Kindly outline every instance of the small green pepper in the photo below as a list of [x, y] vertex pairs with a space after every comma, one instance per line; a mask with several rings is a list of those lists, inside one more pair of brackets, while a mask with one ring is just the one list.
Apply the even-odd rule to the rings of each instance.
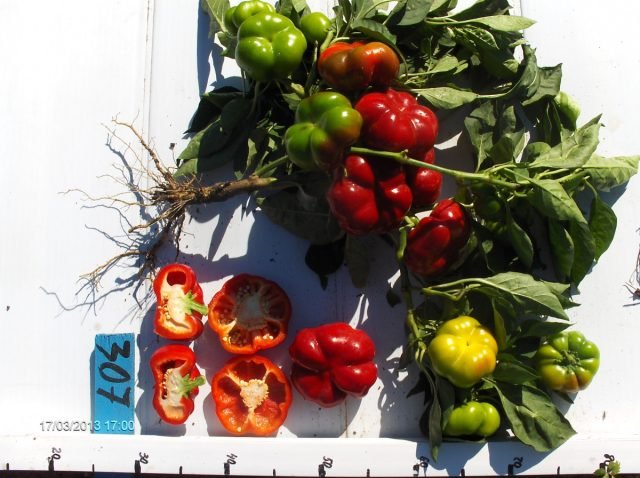
[[302, 169], [308, 170], [317, 169], [329, 170], [336, 166], [343, 156], [346, 149], [358, 140], [362, 123], [361, 115], [351, 106], [349, 99], [337, 92], [323, 91], [302, 100], [297, 107], [294, 124], [286, 130], [284, 141], [287, 153], [292, 162]]
[[224, 14], [223, 21], [225, 29], [230, 33], [234, 35], [237, 34], [240, 25], [247, 19], [256, 14], [265, 12], [270, 13], [276, 13], [274, 6], [261, 0], [246, 0], [241, 2], [236, 6], [229, 8]]
[[309, 43], [322, 43], [325, 39], [328, 33], [331, 23], [330, 19], [321, 12], [312, 12], [302, 17], [300, 21], [300, 28]]
[[486, 438], [496, 433], [501, 423], [500, 415], [496, 408], [490, 403], [473, 401], [469, 401], [453, 409], [443, 431], [445, 435], [453, 437], [462, 436], [474, 436]]
[[261, 12], [248, 17], [240, 24], [237, 34], [238, 41], [235, 52], [235, 60], [248, 76], [258, 81], [267, 81], [286, 78], [300, 65], [307, 46], [305, 36], [293, 23], [290, 19], [280, 14], [268, 12]]

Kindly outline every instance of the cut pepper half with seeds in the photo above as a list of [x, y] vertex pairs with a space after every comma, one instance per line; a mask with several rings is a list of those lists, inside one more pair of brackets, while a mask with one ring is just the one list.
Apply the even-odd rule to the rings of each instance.
[[213, 377], [211, 384], [216, 413], [221, 423], [226, 430], [236, 435], [243, 435], [248, 434], [261, 436], [270, 435], [276, 432], [286, 419], [292, 399], [291, 386], [286, 376], [279, 367], [265, 357], [255, 355], [234, 357]]
[[285, 340], [291, 313], [291, 304], [287, 295], [281, 287], [274, 282], [258, 276], [246, 274], [242, 274], [229, 279], [213, 297], [208, 306], [208, 322], [210, 326], [219, 336], [222, 347], [228, 352], [238, 354], [252, 354], [260, 350], [273, 347], [281, 343]]

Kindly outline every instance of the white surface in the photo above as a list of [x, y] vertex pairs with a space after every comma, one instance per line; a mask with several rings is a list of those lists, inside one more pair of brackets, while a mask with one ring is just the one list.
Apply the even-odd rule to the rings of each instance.
[[[195, 0], [134, 2], [121, 0], [12, 2], [0, 0], [0, 88], [0, 129], [5, 132], [0, 147], [5, 169], [0, 176], [2, 240], [0, 251], [0, 349], [6, 365], [0, 411], [0, 467], [45, 469], [53, 446], [63, 450], [55, 469], [130, 471], [140, 452], [150, 455], [147, 472], [220, 473], [227, 453], [239, 456], [233, 474], [315, 475], [323, 456], [335, 460], [327, 475], [409, 475], [426, 449], [424, 443], [413, 441], [419, 434], [416, 421], [421, 412], [420, 397], [404, 398], [414, 380], [397, 381], [397, 350], [404, 340], [402, 310], [389, 308], [381, 292], [394, 273], [393, 264], [374, 263], [373, 287], [363, 294], [353, 288], [344, 270], [332, 277], [325, 292], [303, 262], [306, 245], [242, 207], [244, 199], [201, 208], [187, 226], [182, 259], [197, 268], [207, 299], [232, 274], [248, 271], [275, 279], [290, 294], [294, 309], [291, 338], [299, 327], [335, 320], [349, 320], [367, 330], [378, 344], [379, 381], [367, 397], [330, 410], [321, 409], [296, 397], [287, 421], [276, 439], [227, 438], [216, 420], [206, 385], [201, 390], [194, 415], [185, 428], [160, 424], [149, 406], [152, 386], [145, 361], [160, 343], [151, 332], [149, 305], [138, 310], [130, 289], [113, 292], [94, 303], [79, 291], [78, 278], [118, 251], [113, 243], [92, 227], [116, 235], [120, 232], [120, 217], [112, 208], [91, 208], [80, 193], [59, 194], [77, 187], [96, 197], [121, 192], [121, 187], [103, 175], [118, 173], [113, 166], [135, 154], [110, 137], [106, 128], [112, 117], [134, 122], [149, 138], [166, 163], [172, 162], [171, 142], [179, 152], [185, 143], [182, 136], [201, 94], [212, 86], [237, 74], [232, 65], [212, 63], [207, 36], [208, 21]], [[578, 301], [583, 305], [569, 312], [587, 336], [597, 337], [604, 357], [598, 379], [566, 412], [579, 435], [549, 456], [536, 454], [519, 444], [445, 445], [432, 473], [505, 474], [514, 457], [525, 457], [519, 473], [592, 472], [607, 452], [621, 460], [624, 472], [638, 472], [640, 382], [637, 371], [625, 364], [640, 364], [638, 312], [623, 284], [633, 276], [639, 241], [640, 182], [636, 176], [621, 196], [619, 190], [607, 196], [619, 218], [615, 242], [583, 283]], [[600, 2], [579, 0], [523, 0], [522, 12], [538, 22], [528, 33], [541, 65], [564, 64], [564, 88], [582, 104], [584, 121], [603, 112], [602, 154], [627, 155], [640, 153], [637, 78], [640, 71], [640, 58], [636, 51], [635, 21], [640, 17], [640, 6], [619, 0], [605, 9], [617, 15], [607, 19]], [[90, 356], [97, 333], [136, 332], [141, 365], [137, 385], [136, 427], [141, 436], [123, 438], [86, 435], [79, 432], [42, 434], [41, 421], [90, 421]], [[227, 358], [208, 329], [195, 345], [200, 368], [209, 378]], [[286, 344], [266, 354], [286, 368]], [[120, 269], [106, 279], [126, 277], [132, 271]], [[103, 294], [118, 286], [106, 281]], [[374, 240], [371, 247], [384, 248]]]

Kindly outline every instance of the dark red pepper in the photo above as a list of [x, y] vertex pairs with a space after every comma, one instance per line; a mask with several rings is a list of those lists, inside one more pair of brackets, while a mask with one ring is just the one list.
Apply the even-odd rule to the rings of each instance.
[[369, 86], [384, 87], [389, 86], [398, 75], [400, 63], [397, 55], [392, 48], [381, 42], [356, 42], [352, 43], [336, 42], [329, 46], [320, 55], [317, 63], [319, 76], [331, 87], [346, 93], [363, 90]]
[[158, 273], [153, 283], [153, 287], [156, 297], [157, 303], [154, 321], [154, 329], [157, 334], [168, 339], [179, 340], [189, 340], [197, 338], [203, 330], [202, 316], [208, 312], [208, 308], [203, 302], [203, 291], [197, 281], [195, 272], [189, 267], [183, 264], [174, 263], [163, 267]]
[[429, 108], [418, 103], [417, 99], [410, 93], [387, 88], [383, 91], [375, 91], [362, 95], [354, 107], [361, 115], [363, 120], [360, 141], [370, 148], [379, 150], [396, 152], [407, 151], [410, 157], [421, 160], [428, 151], [434, 146], [438, 132], [439, 124], [435, 113]]
[[351, 234], [360, 235], [371, 233], [385, 233], [398, 226], [412, 205], [412, 191], [406, 183], [404, 170], [400, 164], [383, 158], [348, 155], [345, 160], [343, 166], [336, 170], [333, 182], [328, 190], [327, 197], [331, 210], [343, 230]]
[[361, 397], [366, 394], [377, 379], [377, 367], [373, 360], [375, 356], [375, 346], [372, 340], [364, 331], [355, 329], [346, 323], [330, 323], [313, 328], [301, 329], [288, 350], [293, 362], [291, 379], [295, 387], [304, 398], [325, 407], [332, 407], [344, 401], [347, 396]]
[[[412, 190], [413, 198], [413, 208], [420, 208], [431, 207], [438, 199], [440, 195], [442, 186], [442, 173], [426, 168], [407, 166], [405, 169], [408, 184]], [[433, 147], [427, 151], [421, 161], [432, 164], [435, 162], [435, 151]]]
[[410, 270], [419, 275], [425, 277], [434, 276], [446, 271], [449, 267], [459, 256], [461, 250], [468, 241], [471, 230], [465, 211], [458, 203], [451, 199], [445, 199], [437, 204], [429, 216], [425, 217], [408, 233], [407, 244], [404, 255], [405, 263]]
[[206, 381], [197, 368], [193, 351], [188, 346], [177, 344], [170, 344], [156, 350], [150, 360], [150, 366], [155, 381], [152, 405], [161, 419], [168, 423], [177, 425], [184, 423], [194, 410], [194, 404], [193, 400], [199, 392], [199, 386], [204, 385]]

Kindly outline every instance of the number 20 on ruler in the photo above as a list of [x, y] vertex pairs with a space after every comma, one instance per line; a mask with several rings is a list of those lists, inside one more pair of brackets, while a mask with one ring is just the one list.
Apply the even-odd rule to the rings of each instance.
[[94, 433], [125, 434], [134, 434], [134, 407], [133, 392], [135, 360], [134, 333], [127, 334], [98, 334], [95, 338], [93, 378], [93, 395]]

